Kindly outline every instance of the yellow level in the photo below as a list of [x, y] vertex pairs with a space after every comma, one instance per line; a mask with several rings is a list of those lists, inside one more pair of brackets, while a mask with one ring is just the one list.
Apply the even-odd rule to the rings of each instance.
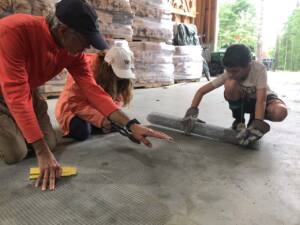
[[[62, 172], [61, 176], [69, 176], [76, 175], [77, 173], [77, 168], [75, 167], [62, 167]], [[37, 179], [39, 177], [40, 173], [40, 169], [38, 168], [30, 168], [29, 178], [30, 180], [35, 179]]]

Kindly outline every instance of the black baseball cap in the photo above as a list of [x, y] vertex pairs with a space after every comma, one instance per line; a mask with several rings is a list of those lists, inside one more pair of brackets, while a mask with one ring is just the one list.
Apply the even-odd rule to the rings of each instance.
[[86, 38], [90, 45], [99, 50], [107, 49], [108, 45], [103, 37], [100, 32], [99, 27], [98, 17], [95, 10], [84, 0], [62, 0], [56, 3], [56, 10], [55, 14], [58, 19], [63, 23], [77, 32], [81, 34]]

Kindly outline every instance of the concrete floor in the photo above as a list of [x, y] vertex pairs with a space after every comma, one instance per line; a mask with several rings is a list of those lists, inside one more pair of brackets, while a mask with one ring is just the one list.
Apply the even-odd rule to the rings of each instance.
[[[259, 150], [248, 150], [235, 146], [201, 138], [187, 137], [178, 132], [167, 130], [163, 130], [175, 138], [178, 145], [153, 139], [154, 147], [150, 150], [145, 147], [133, 144], [123, 137], [117, 134], [102, 136], [95, 136], [83, 143], [73, 142], [64, 138], [58, 148], [56, 155], [62, 165], [76, 166], [79, 171], [77, 176], [60, 180], [56, 191], [43, 193], [33, 187], [33, 183], [27, 180], [29, 167], [37, 166], [33, 157], [13, 166], [8, 166], [0, 161], [0, 224], [69, 224], [178, 225], [300, 225], [300, 145], [299, 141], [300, 133], [300, 73], [270, 73], [269, 78], [270, 85], [286, 102], [289, 108], [289, 117], [282, 123], [271, 123], [272, 129], [263, 139]], [[148, 113], [154, 111], [183, 116], [197, 88], [204, 82], [166, 88], [136, 90], [134, 102], [127, 112], [144, 122]], [[209, 123], [229, 127], [232, 121], [231, 115], [220, 88], [206, 97], [200, 106], [200, 118]], [[55, 100], [49, 100], [50, 112], [53, 112]]]

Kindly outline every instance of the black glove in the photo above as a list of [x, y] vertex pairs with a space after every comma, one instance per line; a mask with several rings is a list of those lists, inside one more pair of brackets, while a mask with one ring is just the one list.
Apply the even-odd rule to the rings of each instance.
[[188, 135], [189, 134], [190, 134], [194, 126], [196, 121], [202, 122], [201, 121], [197, 119], [197, 118], [199, 114], [199, 109], [196, 107], [190, 107], [187, 111], [184, 117], [181, 122], [182, 124], [184, 133]]
[[253, 142], [258, 140], [259, 139], [270, 130], [270, 125], [262, 120], [254, 119], [248, 128], [246, 128], [239, 132], [237, 136], [236, 136], [239, 140], [239, 144], [246, 146]]

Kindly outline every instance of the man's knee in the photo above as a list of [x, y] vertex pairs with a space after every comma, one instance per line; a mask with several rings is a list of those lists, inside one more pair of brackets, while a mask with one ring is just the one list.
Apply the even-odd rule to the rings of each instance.
[[[5, 140], [8, 140], [1, 143], [0, 151], [2, 155], [4, 161], [8, 164], [13, 164], [22, 161], [26, 156], [28, 152], [28, 149], [25, 140], [17, 139], [13, 138], [13, 139], [10, 138]], [[11, 142], [9, 141], [10, 139], [11, 141]]]
[[12, 118], [6, 114], [1, 113], [3, 114], [0, 114], [0, 154], [6, 163], [11, 164], [16, 163], [22, 160], [26, 157], [28, 151], [27, 147], [26, 142], [21, 132], [16, 124]]
[[227, 80], [224, 85], [225, 89], [224, 94], [224, 98], [228, 101], [236, 101], [240, 99], [241, 97], [239, 85], [237, 81], [233, 80], [229, 79], [231, 80]]

